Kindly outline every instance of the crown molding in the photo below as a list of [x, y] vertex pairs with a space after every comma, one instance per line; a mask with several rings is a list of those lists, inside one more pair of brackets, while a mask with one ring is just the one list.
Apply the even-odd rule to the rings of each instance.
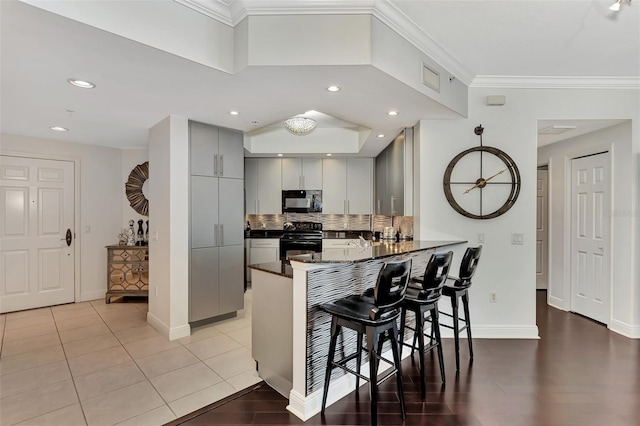
[[228, 2], [215, 0], [173, 0], [173, 1], [211, 18], [212, 18], [224, 24], [231, 26], [235, 26], [232, 19]]
[[484, 76], [480, 75], [475, 77], [469, 87], [476, 88], [520, 88], [545, 89], [640, 89], [640, 77], [595, 77], [573, 76], [555, 76], [551, 77], [531, 76]]
[[441, 66], [466, 85], [469, 86], [474, 79], [475, 75], [447, 51], [438, 44], [409, 17], [400, 10], [388, 0], [378, 0], [372, 14], [390, 28], [412, 44], [418, 49]]

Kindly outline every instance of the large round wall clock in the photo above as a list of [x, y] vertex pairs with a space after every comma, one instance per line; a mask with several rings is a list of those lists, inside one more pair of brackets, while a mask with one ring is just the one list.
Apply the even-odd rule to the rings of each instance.
[[519, 171], [513, 159], [503, 151], [497, 148], [483, 145], [482, 138], [484, 129], [481, 125], [474, 128], [474, 133], [480, 137], [480, 145], [461, 152], [453, 158], [447, 167], [444, 175], [443, 184], [445, 195], [447, 200], [454, 210], [467, 217], [474, 219], [489, 219], [497, 217], [507, 212], [517, 200], [521, 186], [521, 180]]

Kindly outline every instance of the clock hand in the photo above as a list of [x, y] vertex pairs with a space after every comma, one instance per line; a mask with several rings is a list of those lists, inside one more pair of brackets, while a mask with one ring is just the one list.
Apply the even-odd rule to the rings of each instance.
[[486, 179], [480, 178], [476, 184], [470, 188], [466, 190], [465, 190], [463, 194], [465, 194], [478, 187], [484, 187], [488, 181], [492, 179], [506, 171], [509, 168], [506, 168]]
[[485, 178], [485, 183], [499, 175], [503, 173], [507, 170], [509, 169], [507, 168], [504, 169], [490, 177], [486, 179]]

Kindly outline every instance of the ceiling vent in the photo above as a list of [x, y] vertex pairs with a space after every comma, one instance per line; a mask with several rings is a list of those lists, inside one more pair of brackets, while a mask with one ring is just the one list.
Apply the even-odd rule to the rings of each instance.
[[552, 125], [554, 126], [549, 126], [538, 130], [538, 134], [560, 134], [577, 128], [577, 126], [573, 125]]
[[422, 83], [428, 87], [439, 92], [440, 90], [440, 81], [439, 74], [433, 70], [423, 63], [422, 66]]

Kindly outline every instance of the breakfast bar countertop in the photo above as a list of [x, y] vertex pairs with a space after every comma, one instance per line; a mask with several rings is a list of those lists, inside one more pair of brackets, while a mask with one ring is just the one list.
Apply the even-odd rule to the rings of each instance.
[[454, 245], [467, 243], [467, 240], [453, 240], [449, 241], [439, 240], [417, 240], [413, 241], [387, 242], [374, 242], [367, 246], [360, 247], [355, 245], [346, 246], [345, 248], [337, 248], [325, 249], [321, 252], [292, 256], [289, 260], [305, 263], [319, 264], [334, 263], [354, 263], [411, 253]]

